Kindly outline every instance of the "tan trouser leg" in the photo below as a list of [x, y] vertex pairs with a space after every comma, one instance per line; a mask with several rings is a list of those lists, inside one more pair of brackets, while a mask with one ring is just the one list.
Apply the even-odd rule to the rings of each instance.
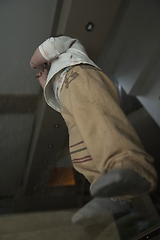
[[101, 175], [97, 170], [97, 169], [94, 162], [83, 141], [81, 137], [77, 127], [76, 124], [70, 130], [70, 152], [73, 165], [76, 170], [81, 173], [87, 178], [90, 183], [92, 183], [98, 179]]
[[68, 127], [70, 142], [70, 148], [71, 156], [75, 169], [84, 174], [87, 179], [92, 183], [100, 176], [107, 172], [120, 168], [129, 168], [148, 180], [151, 185], [150, 191], [155, 190], [157, 179], [157, 175], [153, 165], [153, 158], [145, 152], [141, 143], [137, 135], [119, 106], [119, 102], [117, 92], [114, 85], [104, 73], [88, 65], [79, 65], [71, 68], [67, 75], [65, 83], [63, 86], [61, 94], [61, 102], [62, 106], [61, 113]]

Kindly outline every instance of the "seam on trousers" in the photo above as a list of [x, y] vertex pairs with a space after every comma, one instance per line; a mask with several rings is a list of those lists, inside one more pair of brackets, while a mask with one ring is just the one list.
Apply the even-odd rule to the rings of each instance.
[[72, 152], [70, 152], [70, 154], [74, 154], [74, 153], [82, 151], [87, 149], [86, 146], [85, 148], [79, 149]]
[[80, 144], [84, 143], [84, 141], [80, 141], [82, 142], [79, 142], [75, 144], [70, 146], [70, 148], [74, 147]]
[[92, 158], [88, 158], [88, 159], [77, 161], [73, 159], [72, 162], [73, 163], [82, 163], [90, 161], [92, 161]]
[[92, 65], [88, 64], [80, 64], [80, 66], [79, 64], [80, 68], [85, 69], [90, 69], [98, 71], [102, 71], [100, 69]]

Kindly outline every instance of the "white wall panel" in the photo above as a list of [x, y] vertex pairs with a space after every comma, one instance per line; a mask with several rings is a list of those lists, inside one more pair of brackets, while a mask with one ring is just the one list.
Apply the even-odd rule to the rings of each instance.
[[50, 36], [52, 28], [53, 22], [56, 6], [57, 0], [46, 0], [48, 1], [40, 0], [7, 0], [3, 1], [0, 1], [0, 35], [1, 33], [0, 42], [0, 63], [1, 67], [0, 86], [0, 94], [34, 94], [38, 93], [39, 89], [39, 85], [35, 77], [36, 71], [31, 69], [29, 63], [31, 57], [37, 46], [43, 41]]

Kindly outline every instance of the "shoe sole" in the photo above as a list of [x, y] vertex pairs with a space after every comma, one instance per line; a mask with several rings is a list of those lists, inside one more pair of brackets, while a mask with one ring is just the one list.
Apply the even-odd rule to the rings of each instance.
[[137, 196], [142, 195], [148, 192], [150, 188], [150, 184], [147, 180], [140, 176], [135, 172], [129, 169], [118, 169], [110, 172], [101, 177], [91, 186], [90, 191], [91, 195], [94, 197], [105, 197], [126, 196]]

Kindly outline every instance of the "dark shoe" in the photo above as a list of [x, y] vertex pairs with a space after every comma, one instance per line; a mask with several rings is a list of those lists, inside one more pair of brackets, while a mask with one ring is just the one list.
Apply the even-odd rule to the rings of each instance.
[[148, 192], [150, 188], [150, 183], [145, 179], [139, 175], [135, 172], [129, 169], [117, 169], [105, 174], [101, 177], [91, 186], [90, 191], [92, 196], [95, 197], [103, 197], [101, 198], [120, 196], [128, 196], [126, 195], [134, 196], [138, 196]]

